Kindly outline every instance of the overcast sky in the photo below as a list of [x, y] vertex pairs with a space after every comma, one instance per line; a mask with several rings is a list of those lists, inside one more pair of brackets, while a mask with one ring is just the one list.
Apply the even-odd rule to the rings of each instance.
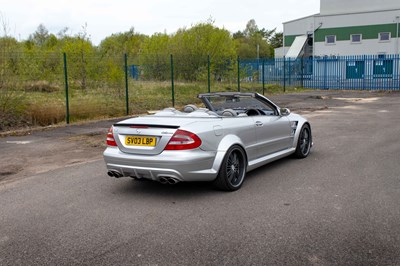
[[259, 28], [282, 30], [282, 23], [288, 21], [317, 13], [319, 13], [319, 0], [275, 0], [271, 1], [263, 0], [178, 0], [98, 0], [0, 0], [0, 36], [4, 36], [4, 28], [6, 24], [8, 34], [20, 40], [24, 40], [37, 29], [39, 24], [43, 24], [52, 33], [56, 34], [65, 27], [69, 28], [68, 34], [74, 35], [82, 31], [82, 26], [87, 25], [87, 32], [95, 46], [102, 40], [113, 33], [126, 32], [133, 26], [136, 32], [151, 35], [157, 32], [166, 32], [170, 34], [176, 32], [178, 28], [188, 27], [199, 22], [205, 22], [211, 17], [215, 22], [216, 26], [227, 29], [232, 33], [245, 28], [247, 22], [254, 18]]

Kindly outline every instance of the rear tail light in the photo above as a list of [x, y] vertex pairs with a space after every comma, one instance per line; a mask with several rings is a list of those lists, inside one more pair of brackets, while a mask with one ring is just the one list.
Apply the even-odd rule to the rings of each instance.
[[201, 141], [199, 137], [195, 134], [188, 131], [182, 130], [177, 130], [170, 140], [165, 148], [165, 150], [183, 150], [194, 149], [200, 146], [202, 142]]
[[114, 138], [113, 133], [113, 127], [109, 127], [111, 128], [108, 131], [107, 137], [107, 141], [106, 142], [108, 146], [117, 146], [117, 144]]

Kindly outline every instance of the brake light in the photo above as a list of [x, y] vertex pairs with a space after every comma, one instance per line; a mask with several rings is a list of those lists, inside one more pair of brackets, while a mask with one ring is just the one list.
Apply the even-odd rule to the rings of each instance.
[[130, 128], [150, 128], [148, 126], [142, 125], [134, 125], [130, 126]]
[[111, 128], [108, 130], [106, 143], [107, 143], [108, 146], [117, 146], [117, 144], [114, 138], [113, 133], [113, 127], [109, 127]]
[[165, 148], [165, 150], [183, 150], [194, 149], [200, 146], [202, 142], [200, 138], [195, 134], [188, 131], [182, 130], [177, 130], [174, 135], [173, 135]]

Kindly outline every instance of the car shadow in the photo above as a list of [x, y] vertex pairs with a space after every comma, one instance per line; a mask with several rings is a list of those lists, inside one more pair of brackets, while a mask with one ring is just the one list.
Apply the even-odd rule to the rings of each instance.
[[248, 173], [257, 173], [265, 171], [267, 169], [273, 169], [281, 167], [286, 167], [289, 165], [287, 164], [295, 163], [301, 161], [301, 159], [295, 158], [295, 157], [291, 155], [286, 157], [285, 157], [269, 163], [257, 168], [250, 172]]
[[141, 196], [151, 195], [160, 198], [168, 199], [169, 198], [179, 199], [203, 196], [207, 196], [217, 194], [225, 193], [227, 192], [217, 190], [213, 187], [212, 182], [183, 182], [172, 185], [159, 183], [159, 182], [148, 180], [139, 181], [134, 179], [131, 179], [124, 182], [117, 186], [117, 193], [129, 194]]
[[286, 157], [260, 167], [250, 172], [248, 172], [242, 188], [237, 191], [232, 192], [222, 191], [215, 188], [211, 182], [183, 182], [172, 185], [166, 184], [162, 184], [158, 182], [149, 180], [138, 180], [125, 178], [118, 180], [118, 184], [114, 186], [115, 191], [112, 193], [139, 196], [148, 196], [165, 199], [189, 199], [193, 197], [205, 197], [222, 195], [227, 194], [234, 194], [249, 193], [247, 187], [254, 185], [254, 182], [258, 182], [261, 178], [270, 178], [274, 179], [274, 175], [269, 174], [277, 169], [288, 166], [288, 164], [294, 163], [299, 160], [290, 157]]

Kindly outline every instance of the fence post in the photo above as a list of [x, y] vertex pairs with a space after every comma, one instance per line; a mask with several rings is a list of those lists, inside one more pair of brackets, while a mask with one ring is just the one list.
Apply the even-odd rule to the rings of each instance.
[[300, 76], [301, 74], [300, 78], [301, 84], [300, 84], [302, 89], [303, 87], [304, 89], [304, 60], [302, 56], [300, 59], [300, 68], [301, 66], [300, 70], [301, 70]]
[[129, 115], [129, 98], [128, 81], [128, 70], [127, 59], [127, 55], [125, 52], [124, 56], [124, 60], [125, 76], [125, 84], [126, 96], [125, 94], [126, 100], [126, 115]]
[[174, 71], [173, 56], [174, 55], [170, 54], [170, 58], [171, 74], [171, 84], [172, 88], [171, 92], [172, 96], [172, 107], [176, 106], [175, 105], [174, 87]]
[[365, 90], [366, 89], [365, 85], [366, 85], [365, 77], [366, 69], [365, 65], [367, 60], [366, 59], [366, 55], [363, 55], [364, 72], [362, 75], [363, 84], [363, 88], [361, 89]]
[[291, 85], [291, 74], [292, 76], [291, 69], [291, 59], [289, 56], [288, 61], [289, 59], [288, 64], [288, 77], [289, 75], [288, 79], [288, 83], [290, 87]]
[[239, 93], [240, 91], [240, 58], [238, 55], [237, 60], [237, 73], [238, 71], [237, 76], [237, 83]]
[[211, 86], [210, 79], [210, 55], [208, 55], [207, 60], [208, 76], [208, 93], [210, 93]]
[[262, 81], [263, 95], [265, 94], [265, 59], [262, 59]]
[[284, 55], [283, 58], [283, 80], [284, 78], [283, 83], [283, 87], [285, 93], [286, 91], [286, 59]]
[[67, 64], [67, 57], [65, 52], [63, 53], [64, 67], [64, 72], [65, 86], [66, 104], [66, 124], [69, 124], [70, 120], [69, 107], [69, 94], [68, 81]]
[[324, 56], [324, 82], [323, 89], [327, 89], [327, 56]]

